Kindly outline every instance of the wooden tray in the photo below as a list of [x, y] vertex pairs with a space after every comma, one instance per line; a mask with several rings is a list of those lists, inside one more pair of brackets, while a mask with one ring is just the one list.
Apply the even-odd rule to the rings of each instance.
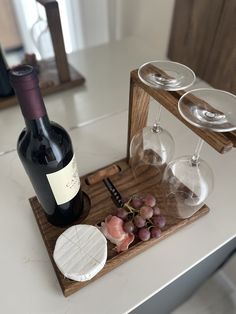
[[[160, 241], [209, 212], [209, 208], [205, 205], [190, 218], [182, 220], [172, 217], [171, 214], [165, 204], [164, 193], [163, 187], [160, 184], [160, 177], [156, 176], [152, 171], [146, 171], [139, 177], [135, 179], [130, 168], [125, 159], [115, 163], [121, 171], [112, 176], [112, 181], [123, 197], [128, 197], [134, 194], [149, 192], [155, 193], [157, 197], [158, 203], [162, 213], [166, 217], [167, 223], [159, 239], [152, 239], [146, 242], [135, 240], [127, 251], [117, 254], [114, 249], [114, 245], [108, 241], [108, 258], [105, 266], [92, 280], [85, 282], [76, 282], [65, 278], [54, 263], [53, 256], [53, 252], [56, 240], [65, 229], [56, 227], [48, 223], [42, 208], [35, 196], [29, 200], [37, 221], [45, 244], [64, 295], [68, 296], [72, 294], [120, 265], [143, 251], [156, 244]], [[85, 197], [85, 204], [86, 210], [89, 210], [91, 200], [91, 206], [89, 214], [83, 222], [85, 224], [90, 224], [94, 225], [99, 223], [104, 220], [107, 215], [114, 213], [116, 208], [110, 197], [109, 193], [106, 189], [102, 181], [91, 185], [87, 185], [87, 175], [81, 178], [82, 189], [86, 193], [90, 200]]]

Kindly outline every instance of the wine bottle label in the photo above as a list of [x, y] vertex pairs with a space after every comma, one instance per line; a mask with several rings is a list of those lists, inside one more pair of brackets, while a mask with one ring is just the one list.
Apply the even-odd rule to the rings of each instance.
[[60, 205], [69, 201], [76, 196], [80, 188], [80, 179], [78, 173], [75, 155], [73, 157], [67, 166], [60, 170], [46, 175], [50, 186], [54, 195], [57, 204]]

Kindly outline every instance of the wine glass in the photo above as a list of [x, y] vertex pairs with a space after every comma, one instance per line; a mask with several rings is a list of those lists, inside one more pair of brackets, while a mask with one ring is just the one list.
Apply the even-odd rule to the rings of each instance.
[[[173, 138], [169, 132], [161, 127], [160, 121], [162, 106], [160, 106], [158, 114], [153, 126], [146, 126], [133, 137], [130, 144], [130, 163], [134, 176], [136, 177], [145, 172], [151, 167], [152, 171], [158, 176], [163, 168], [171, 159], [173, 157], [175, 144]], [[143, 64], [138, 71], [138, 76], [143, 83], [153, 88], [170, 91], [174, 91], [184, 89], [192, 85], [195, 80], [195, 75], [193, 71], [186, 66], [176, 62], [159, 60], [157, 61], [153, 61]]]
[[[205, 161], [200, 158], [200, 152], [204, 141], [201, 138], [198, 142], [195, 152], [192, 156], [182, 156], [170, 162], [164, 171], [163, 182], [165, 189], [167, 206], [173, 215], [183, 219], [191, 216], [202, 207], [208, 197], [213, 190], [214, 180], [213, 172], [211, 168]], [[180, 99], [178, 103], [178, 109], [182, 117], [191, 124], [201, 128], [218, 132], [222, 132], [231, 131], [236, 129], [236, 96], [230, 93], [220, 90], [205, 88], [201, 88], [190, 91], [184, 94]]]
[[53, 49], [51, 37], [46, 17], [45, 12], [45, 11], [40, 4], [36, 3], [35, 2], [37, 14], [37, 18], [35, 22], [33, 24], [30, 30], [30, 32], [31, 38], [34, 44], [40, 59], [41, 59], [41, 65], [46, 65], [44, 61], [44, 60], [53, 56]]

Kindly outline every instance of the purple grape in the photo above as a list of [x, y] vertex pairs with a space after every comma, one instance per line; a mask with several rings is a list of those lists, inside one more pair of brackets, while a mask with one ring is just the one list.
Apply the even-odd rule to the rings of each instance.
[[129, 200], [129, 198], [127, 197], [122, 197], [122, 201], [123, 203], [127, 203]]
[[140, 228], [144, 227], [146, 223], [145, 219], [144, 219], [139, 215], [137, 215], [135, 216], [133, 222], [134, 220], [134, 225], [139, 228]]
[[151, 230], [151, 237], [154, 238], [159, 238], [161, 234], [161, 230], [157, 227], [153, 227]]
[[128, 212], [123, 208], [117, 208], [116, 212], [116, 216], [122, 219], [123, 220], [125, 220], [127, 218], [128, 214]]
[[131, 206], [136, 209], [138, 209], [143, 205], [143, 201], [139, 198], [138, 197], [134, 197], [131, 202]]
[[147, 206], [142, 206], [140, 210], [140, 216], [144, 219], [150, 219], [153, 215], [153, 209], [151, 207]]
[[138, 227], [134, 225], [134, 229], [132, 233], [136, 234], [138, 232], [139, 228]]
[[152, 221], [154, 225], [160, 228], [163, 228], [166, 224], [166, 220], [164, 216], [160, 215], [156, 216], [153, 216]]
[[155, 216], [160, 215], [161, 212], [159, 207], [157, 205], [153, 207], [153, 215]]
[[144, 199], [144, 204], [148, 206], [153, 207], [156, 205], [156, 199], [153, 195], [149, 193], [149, 194], [146, 195]]
[[127, 221], [129, 222], [125, 222], [123, 226], [124, 231], [128, 233], [133, 233], [135, 227], [132, 221]]
[[138, 237], [141, 238], [139, 239], [143, 241], [147, 241], [149, 240], [151, 236], [150, 231], [146, 228], [141, 228], [138, 232]]

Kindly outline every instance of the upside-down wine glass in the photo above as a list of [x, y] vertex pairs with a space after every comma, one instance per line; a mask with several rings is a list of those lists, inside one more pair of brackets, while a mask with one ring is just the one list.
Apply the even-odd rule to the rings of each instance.
[[[173, 138], [169, 132], [161, 127], [160, 122], [162, 107], [160, 105], [159, 112], [153, 125], [154, 126], [146, 126], [136, 134], [133, 137], [130, 144], [130, 163], [135, 177], [136, 177], [145, 172], [151, 167], [152, 172], [157, 178], [162, 168], [172, 159], [174, 152], [174, 146], [175, 146]], [[176, 62], [168, 61], [163, 61], [153, 61], [143, 64], [138, 71], [138, 76], [143, 83], [153, 88], [168, 91], [175, 91], [187, 88], [193, 84], [195, 80], [195, 75], [193, 71], [186, 66]]]
[[45, 64], [44, 60], [49, 58], [53, 56], [53, 49], [51, 37], [49, 29], [45, 12], [44, 8], [39, 3], [35, 2], [37, 14], [37, 18], [35, 22], [33, 24], [30, 30], [31, 38], [39, 55], [38, 57], [41, 59], [41, 65], [45, 66]]
[[[203, 206], [205, 201], [212, 191], [214, 182], [213, 171], [205, 161], [200, 158], [200, 153], [203, 142], [201, 138], [198, 142], [195, 152], [192, 156], [182, 156], [170, 162], [164, 172], [163, 181], [166, 191], [166, 200], [170, 213], [175, 216], [183, 219], [191, 216]], [[182, 117], [191, 124], [197, 127], [217, 132], [228, 132], [236, 129], [236, 96], [230, 93], [220, 90], [205, 88], [201, 88], [190, 91], [184, 94], [180, 99], [178, 103], [178, 109]]]

